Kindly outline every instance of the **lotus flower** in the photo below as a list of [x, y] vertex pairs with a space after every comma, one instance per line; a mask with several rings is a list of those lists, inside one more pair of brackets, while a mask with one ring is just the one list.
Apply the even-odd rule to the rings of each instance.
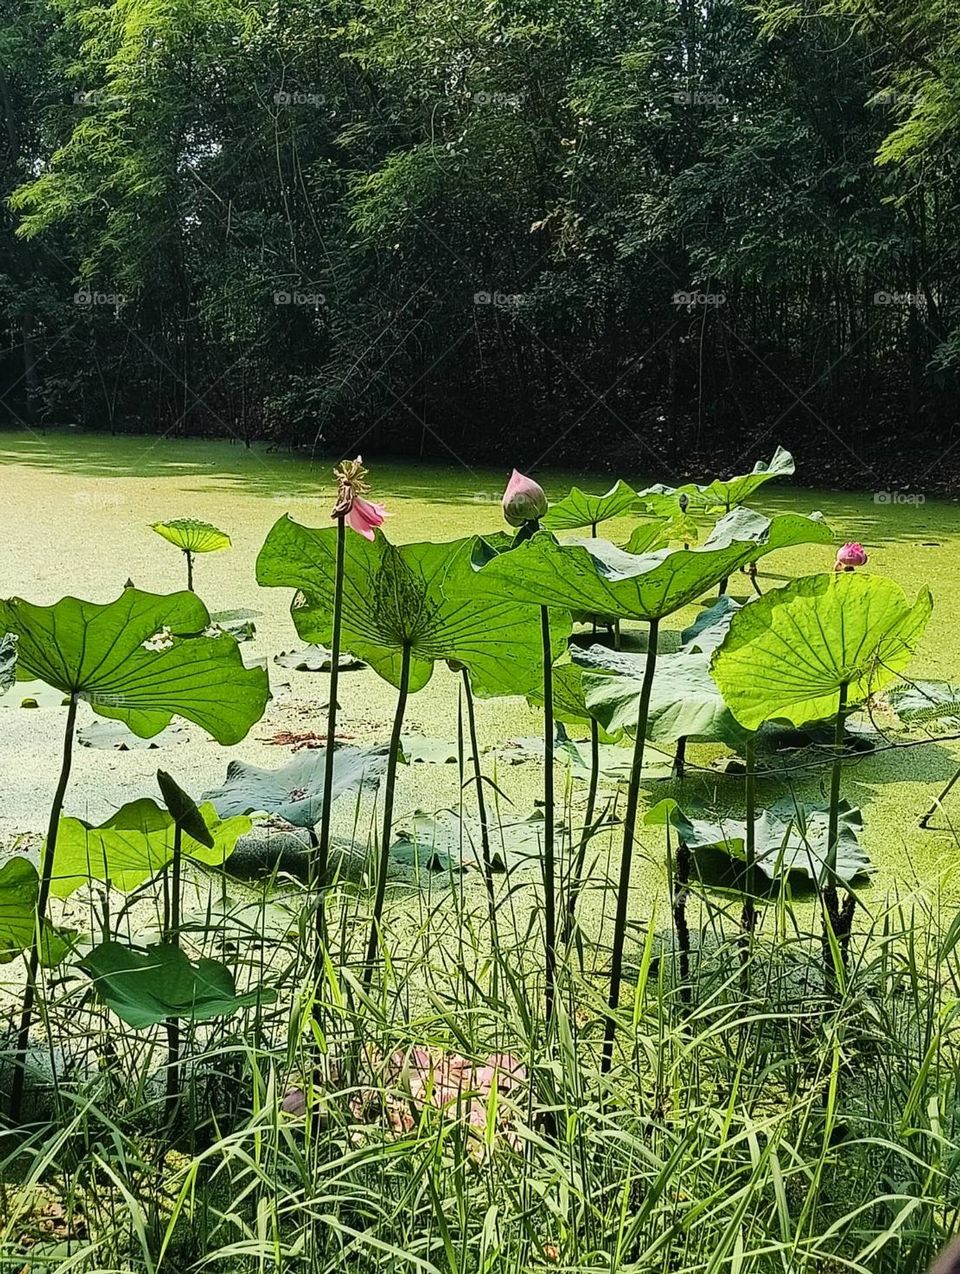
[[357, 496], [345, 516], [345, 520], [348, 526], [372, 542], [375, 537], [375, 529], [381, 526], [388, 513], [384, 506]]
[[510, 526], [518, 528], [529, 522], [536, 521], [547, 513], [548, 504], [545, 492], [539, 484], [514, 469], [502, 498], [502, 508], [505, 520]]
[[860, 542], [847, 542], [839, 549], [836, 556], [835, 571], [852, 571], [855, 567], [865, 565], [869, 559]]

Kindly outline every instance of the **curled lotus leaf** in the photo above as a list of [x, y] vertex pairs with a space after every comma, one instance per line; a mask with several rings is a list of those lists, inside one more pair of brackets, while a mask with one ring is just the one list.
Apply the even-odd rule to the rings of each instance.
[[[122, 892], [129, 892], [158, 874], [173, 860], [177, 817], [148, 798], [141, 798], [123, 806], [101, 824], [94, 826], [78, 818], [64, 817], [59, 822], [51, 887], [53, 897], [66, 897], [93, 880], [110, 882], [111, 886]], [[251, 830], [251, 819], [241, 816], [221, 819], [212, 804], [202, 804], [198, 811], [208, 834], [201, 840], [195, 839], [185, 827], [181, 842], [182, 856], [210, 866], [219, 866], [231, 855], [239, 838]]]

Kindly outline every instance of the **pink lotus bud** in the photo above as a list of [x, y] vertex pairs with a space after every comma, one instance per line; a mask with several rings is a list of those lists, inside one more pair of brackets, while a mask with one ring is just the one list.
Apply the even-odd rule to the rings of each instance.
[[381, 526], [388, 513], [384, 506], [356, 496], [345, 516], [346, 523], [357, 532], [372, 542], [375, 537], [375, 528]]
[[852, 571], [855, 567], [866, 565], [868, 557], [861, 544], [857, 542], [847, 542], [839, 549], [836, 556], [835, 571]]
[[547, 511], [548, 504], [545, 492], [539, 484], [514, 469], [502, 498], [502, 508], [505, 520], [510, 526], [519, 528], [528, 522], [535, 521], [544, 516]]

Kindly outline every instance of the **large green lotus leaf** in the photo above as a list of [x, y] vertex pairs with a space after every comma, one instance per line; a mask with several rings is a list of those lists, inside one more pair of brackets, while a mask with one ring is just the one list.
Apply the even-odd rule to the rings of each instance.
[[478, 574], [518, 598], [544, 605], [595, 614], [648, 620], [662, 618], [695, 599], [739, 568], [771, 548], [781, 548], [804, 530], [798, 523], [806, 522], [815, 537], [821, 533], [815, 522], [797, 518], [784, 535], [771, 520], [750, 510], [736, 509], [720, 520], [705, 542], [691, 549], [667, 548], [644, 554], [633, 554], [597, 538], [578, 544], [559, 544], [549, 533], [541, 531], [508, 552], [498, 553], [481, 539], [473, 558]]
[[[175, 818], [150, 798], [142, 798], [124, 805], [99, 826], [93, 826], [79, 819], [68, 817], [61, 819], [58, 830], [51, 894], [65, 898], [90, 880], [109, 881], [114, 888], [126, 893], [148, 880], [173, 861]], [[213, 844], [207, 847], [186, 833], [182, 837], [182, 856], [210, 865], [221, 865], [233, 851], [239, 837], [251, 831], [251, 819], [241, 815], [222, 820], [212, 804], [203, 804], [198, 808]]]
[[263, 987], [238, 995], [233, 976], [228, 968], [217, 961], [202, 958], [194, 965], [178, 947], [163, 944], [138, 951], [116, 942], [108, 941], [95, 948], [78, 964], [94, 981], [100, 999], [132, 1028], [141, 1029], [174, 1018], [196, 1021], [231, 1015], [243, 1007], [271, 1003], [276, 999], [276, 991]]
[[[737, 748], [748, 736], [729, 711], [711, 675], [708, 655], [677, 652], [658, 657], [650, 700], [646, 738], [662, 745], [685, 737], [692, 741], [721, 742]], [[635, 736], [646, 656], [612, 651], [599, 645], [585, 650], [573, 650], [572, 657], [583, 668], [583, 686], [587, 707], [605, 729]]]
[[[34, 937], [39, 886], [38, 871], [28, 859], [14, 856], [0, 868], [0, 964], [8, 963], [23, 951], [31, 947]], [[40, 953], [41, 963], [47, 966], [54, 966], [60, 962], [68, 951], [68, 946], [49, 922], [45, 920]]]
[[195, 722], [223, 744], [238, 743], [262, 715], [270, 694], [265, 669], [245, 668], [236, 641], [225, 633], [206, 636], [210, 616], [202, 602], [190, 591], [158, 596], [127, 587], [115, 602], [100, 604], [67, 597], [46, 608], [15, 598], [0, 601], [0, 627], [19, 635], [17, 679], [38, 678], [59, 690], [86, 699], [99, 715], [125, 722], [139, 737], [156, 736], [176, 714]]
[[895, 679], [911, 660], [933, 608], [929, 590], [922, 589], [911, 607], [901, 587], [881, 577], [844, 572], [804, 577], [756, 599], [733, 616], [728, 633], [714, 653], [710, 669], [732, 713], [746, 729], [757, 729], [766, 720], [783, 720], [797, 726], [834, 716], [837, 710], [839, 687], [846, 682], [848, 703], [857, 704]]
[[[222, 787], [205, 792], [201, 799], [210, 801], [223, 817], [256, 812], [273, 814], [298, 827], [311, 828], [320, 821], [324, 789], [326, 748], [321, 748], [297, 752], [287, 764], [272, 770], [259, 767], [237, 760], [229, 761], [225, 782]], [[364, 786], [376, 786], [386, 768], [387, 747], [361, 748], [348, 746], [335, 749], [332, 800]]]
[[569, 530], [595, 525], [603, 521], [634, 512], [637, 507], [637, 493], [627, 484], [619, 479], [615, 486], [602, 495], [588, 494], [575, 486], [560, 502], [550, 505], [547, 513], [540, 521], [541, 527], [553, 531]]
[[[755, 822], [755, 867], [770, 884], [793, 877], [810, 884], [823, 880], [827, 855], [830, 810], [824, 807], [799, 809], [787, 802], [768, 810], [760, 811]], [[743, 877], [746, 849], [746, 823], [738, 818], [691, 818], [671, 799], [650, 809], [645, 821], [651, 824], [670, 822], [679, 838], [714, 880], [709, 853], [721, 852], [733, 862], [735, 882], [740, 889], [751, 886]], [[864, 820], [859, 809], [842, 800], [839, 807], [838, 840], [835, 872], [838, 879], [847, 884], [869, 875], [874, 868], [859, 842]]]
[[17, 640], [15, 634], [5, 633], [0, 638], [0, 697], [16, 682]]
[[674, 522], [673, 518], [658, 518], [646, 520], [637, 524], [624, 547], [625, 551], [637, 555], [652, 552], [668, 546], [670, 541], [669, 528], [673, 526]]
[[[474, 691], [481, 696], [527, 694], [542, 676], [540, 616], [507, 590], [498, 591], [477, 578], [470, 564], [476, 541], [471, 537], [447, 543], [392, 545], [379, 531], [373, 542], [352, 533], [346, 540], [343, 599], [342, 646], [367, 662], [392, 685], [399, 686], [403, 644], [411, 645], [409, 690], [419, 690], [429, 681], [436, 660], [451, 660], [468, 667]], [[298, 589], [291, 613], [300, 636], [310, 642], [330, 644], [335, 573], [336, 529], [309, 529], [284, 516], [272, 527], [256, 561], [259, 584]], [[553, 616], [552, 639], [555, 658], [564, 651], [571, 626], [568, 613]]]
[[177, 519], [169, 521], [151, 524], [152, 529], [169, 542], [184, 551], [195, 553], [203, 553], [221, 550], [231, 546], [231, 539], [227, 534], [209, 523], [193, 519]]
[[674, 488], [658, 484], [637, 493], [637, 500], [660, 516], [669, 516], [676, 510], [679, 495], [686, 496], [689, 510], [693, 512], [713, 513], [727, 511], [746, 502], [756, 490], [772, 479], [793, 474], [795, 469], [792, 454], [778, 446], [770, 462], [758, 462], [750, 473], [729, 479], [716, 479], [707, 485], [689, 484]]

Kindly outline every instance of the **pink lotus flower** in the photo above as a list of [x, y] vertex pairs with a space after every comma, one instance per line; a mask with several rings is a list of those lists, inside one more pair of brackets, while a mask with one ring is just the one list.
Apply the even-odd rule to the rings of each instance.
[[546, 513], [548, 504], [545, 492], [539, 484], [514, 469], [503, 495], [502, 504], [503, 515], [508, 525], [519, 528], [528, 522], [539, 520]]
[[388, 511], [381, 505], [356, 496], [345, 516], [346, 523], [354, 530], [372, 542], [375, 537], [375, 529], [380, 526], [388, 515]]
[[847, 542], [839, 549], [836, 556], [835, 571], [852, 571], [855, 567], [865, 565], [869, 559], [860, 542]]

